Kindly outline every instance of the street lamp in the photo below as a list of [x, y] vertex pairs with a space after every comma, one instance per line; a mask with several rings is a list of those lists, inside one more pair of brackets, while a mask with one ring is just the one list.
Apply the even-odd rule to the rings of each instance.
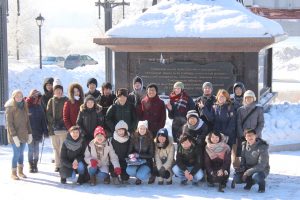
[[45, 19], [43, 19], [45, 18], [41, 16], [41, 13], [39, 16], [35, 18], [37, 24], [39, 28], [39, 42], [40, 58], [40, 69], [42, 69], [42, 54], [41, 39], [41, 28]]

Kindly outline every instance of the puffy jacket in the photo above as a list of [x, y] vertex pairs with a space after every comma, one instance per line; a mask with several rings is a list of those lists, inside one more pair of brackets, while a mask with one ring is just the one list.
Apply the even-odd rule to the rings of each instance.
[[44, 111], [41, 105], [37, 104], [38, 105], [33, 105], [29, 107], [29, 116], [33, 139], [36, 141], [41, 141], [43, 136], [43, 134], [48, 135], [48, 131], [47, 127], [46, 118]]
[[66, 128], [69, 129], [73, 126], [76, 125], [77, 118], [80, 110], [80, 105], [81, 105], [79, 101], [76, 101], [73, 103], [69, 100], [65, 102], [63, 110], [63, 120]]

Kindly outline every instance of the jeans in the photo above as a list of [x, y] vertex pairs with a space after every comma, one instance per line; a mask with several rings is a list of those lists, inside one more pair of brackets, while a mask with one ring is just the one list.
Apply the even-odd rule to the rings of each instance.
[[17, 166], [17, 164], [22, 165], [23, 165], [24, 157], [24, 151], [26, 144], [27, 143], [20, 143], [20, 146], [18, 147], [14, 144], [12, 144], [13, 152], [12, 164], [12, 168], [16, 168]]
[[[180, 169], [176, 164], [172, 169], [175, 175], [181, 179], [181, 181], [186, 180], [186, 178], [184, 174], [184, 171]], [[204, 175], [202, 169], [199, 169], [197, 173], [193, 176], [193, 180], [191, 180], [195, 183], [199, 182], [203, 177]], [[188, 171], [190, 171], [194, 168], [192, 167], [187, 167]]]
[[[252, 176], [248, 177], [255, 182], [253, 183], [261, 184], [259, 183], [263, 183], [266, 177], [265, 173], [263, 172], [258, 172], [254, 173]], [[235, 173], [233, 179], [236, 183], [243, 183], [242, 177], [243, 173]]]
[[97, 175], [101, 181], [102, 181], [109, 176], [109, 174], [105, 172], [102, 172], [100, 168], [89, 167], [88, 170], [89, 175], [92, 176]]
[[39, 141], [37, 141], [33, 140], [32, 143], [28, 144], [28, 160], [31, 164], [32, 163], [35, 161], [37, 162], [39, 158]]
[[135, 177], [141, 180], [145, 180], [149, 179], [151, 170], [149, 166], [145, 165], [140, 165], [142, 166], [127, 166], [126, 171], [129, 176], [134, 177]]

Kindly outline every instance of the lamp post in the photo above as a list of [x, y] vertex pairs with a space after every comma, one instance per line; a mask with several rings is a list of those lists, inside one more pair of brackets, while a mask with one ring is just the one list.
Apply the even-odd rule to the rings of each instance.
[[41, 13], [39, 16], [35, 18], [37, 24], [39, 28], [39, 44], [40, 56], [39, 54], [40, 58], [40, 69], [42, 69], [42, 53], [41, 38], [41, 28], [45, 19], [43, 19], [45, 18], [41, 16]]

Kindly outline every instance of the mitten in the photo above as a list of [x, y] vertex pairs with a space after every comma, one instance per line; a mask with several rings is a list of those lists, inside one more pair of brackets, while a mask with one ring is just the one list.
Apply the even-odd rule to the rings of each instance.
[[32, 134], [29, 134], [28, 137], [27, 143], [30, 144], [31, 143], [33, 139]]
[[115, 169], [114, 167], [114, 173], [117, 175], [121, 175], [121, 168], [120, 167], [116, 167]]
[[19, 136], [14, 136], [15, 137], [12, 137], [15, 145], [17, 146], [15, 147], [20, 147], [20, 141], [18, 137]]
[[98, 162], [96, 159], [91, 159], [90, 162], [91, 163], [91, 167], [96, 168], [97, 168]]

